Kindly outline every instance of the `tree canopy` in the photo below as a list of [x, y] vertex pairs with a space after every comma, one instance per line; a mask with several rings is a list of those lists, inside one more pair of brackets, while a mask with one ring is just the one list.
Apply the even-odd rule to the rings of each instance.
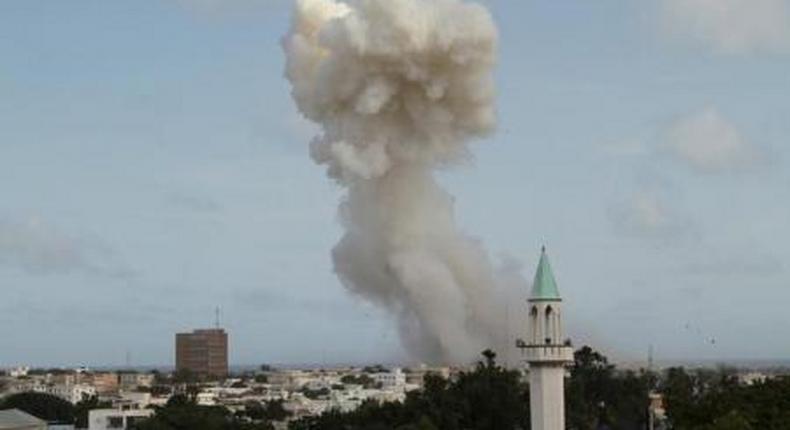
[[274, 430], [270, 422], [254, 422], [232, 414], [229, 410], [221, 406], [207, 406], [197, 405], [194, 400], [180, 394], [172, 396], [164, 407], [157, 408], [155, 414], [150, 418], [136, 424], [136, 430]]
[[54, 423], [73, 424], [75, 417], [75, 409], [72, 403], [53, 395], [35, 392], [24, 392], [13, 394], [0, 401], [0, 409], [11, 409], [16, 408], [48, 422]]

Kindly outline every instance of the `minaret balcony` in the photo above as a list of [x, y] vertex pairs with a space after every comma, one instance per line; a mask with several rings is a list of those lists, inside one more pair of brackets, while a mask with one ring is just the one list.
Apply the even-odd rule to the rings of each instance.
[[526, 361], [532, 363], [569, 363], [574, 361], [573, 348], [564, 344], [547, 344], [543, 345], [527, 345], [522, 348], [523, 355]]

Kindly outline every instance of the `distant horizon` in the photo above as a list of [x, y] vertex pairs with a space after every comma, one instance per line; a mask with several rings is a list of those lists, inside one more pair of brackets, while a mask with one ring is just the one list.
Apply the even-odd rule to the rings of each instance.
[[[379, 365], [389, 368], [412, 368], [424, 365], [428, 367], [462, 367], [474, 365], [477, 361], [464, 364], [432, 364], [409, 362], [342, 362], [312, 363], [308, 362], [300, 363], [270, 363], [262, 362], [258, 364], [229, 363], [229, 368], [232, 373], [259, 369], [263, 365], [268, 365], [277, 370], [309, 370], [349, 368], [360, 368]], [[689, 368], [700, 367], [708, 368], [722, 366], [731, 366], [740, 369], [758, 368], [764, 370], [774, 368], [778, 369], [783, 368], [790, 369], [790, 358], [765, 358], [761, 359], [747, 358], [743, 359], [735, 358], [728, 359], [654, 359], [654, 366], [663, 369], [680, 366]], [[148, 371], [153, 370], [171, 372], [175, 371], [175, 364], [123, 365], [87, 365], [83, 364], [73, 365], [64, 364], [52, 366], [46, 365], [42, 366], [20, 363], [20, 364], [0, 366], [0, 370], [7, 369], [12, 369], [19, 366], [28, 366], [32, 369], [45, 370], [49, 369], [70, 370], [85, 367], [90, 370], [107, 371]], [[647, 368], [648, 360], [613, 360], [607, 356], [610, 363], [625, 369], [634, 369]], [[506, 368], [526, 368], [526, 363], [517, 366], [510, 363]], [[497, 360], [498, 365], [506, 364]]]

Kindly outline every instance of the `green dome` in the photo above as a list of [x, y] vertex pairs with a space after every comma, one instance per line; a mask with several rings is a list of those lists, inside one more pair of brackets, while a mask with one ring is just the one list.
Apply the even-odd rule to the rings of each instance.
[[541, 253], [541, 255], [537, 270], [534, 279], [530, 299], [547, 300], [559, 300], [560, 296], [558, 290], [545, 249], [543, 246]]

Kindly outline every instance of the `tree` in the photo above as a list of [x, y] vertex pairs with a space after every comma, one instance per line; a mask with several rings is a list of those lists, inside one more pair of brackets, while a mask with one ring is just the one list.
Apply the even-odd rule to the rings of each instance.
[[33, 392], [23, 392], [6, 397], [0, 404], [0, 409], [10, 409], [15, 408], [37, 417], [48, 422], [53, 422], [66, 424], [70, 424], [74, 423], [74, 406], [69, 402], [56, 396], [48, 394]]
[[588, 346], [584, 346], [574, 353], [574, 362], [570, 370], [571, 376], [566, 384], [567, 418], [569, 429], [592, 430], [605, 426], [628, 429], [643, 427], [647, 419], [648, 395], [653, 379], [651, 375], [643, 372], [639, 374], [629, 371], [619, 373], [606, 357]]
[[746, 418], [742, 416], [738, 411], [734, 410], [717, 419], [710, 425], [705, 427], [705, 430], [752, 430], [753, 428]]
[[189, 369], [180, 369], [174, 373], [172, 378], [172, 382], [177, 383], [193, 383], [200, 382], [201, 377]]
[[364, 373], [359, 375], [354, 375], [348, 374], [341, 377], [341, 381], [343, 384], [354, 385], [361, 385], [366, 388], [370, 388], [375, 386], [376, 384], [375, 380], [367, 374]]
[[153, 416], [137, 424], [135, 430], [274, 430], [269, 422], [248, 422], [235, 416], [222, 406], [202, 406], [197, 404], [184, 395], [174, 395], [164, 407], [158, 408]]
[[292, 414], [284, 408], [284, 400], [273, 400], [263, 404], [256, 401], [250, 401], [244, 404], [244, 412], [240, 415], [248, 418], [253, 421], [283, 421]]
[[266, 403], [265, 414], [265, 419], [272, 421], [283, 421], [291, 415], [291, 412], [285, 409], [283, 399], [273, 400]]

